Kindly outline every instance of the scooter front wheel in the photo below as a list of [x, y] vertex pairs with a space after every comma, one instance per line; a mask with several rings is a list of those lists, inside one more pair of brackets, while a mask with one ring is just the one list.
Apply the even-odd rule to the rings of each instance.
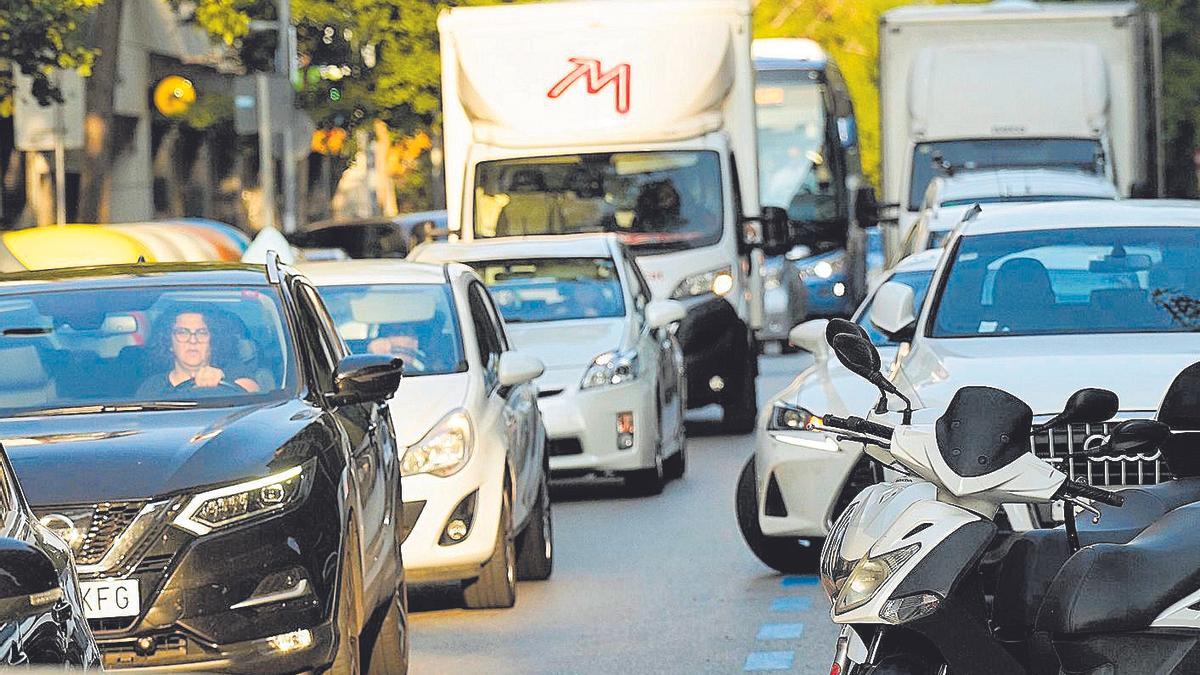
[[735, 503], [739, 528], [751, 550], [764, 564], [781, 573], [792, 574], [813, 573], [817, 571], [822, 546], [824, 542], [823, 538], [776, 537], [763, 534], [758, 520], [756, 482], [754, 457], [750, 456], [740, 475], [736, 490]]
[[940, 666], [931, 665], [925, 658], [915, 654], [900, 653], [888, 655], [882, 658], [880, 663], [869, 666], [862, 670], [862, 675], [938, 675]]

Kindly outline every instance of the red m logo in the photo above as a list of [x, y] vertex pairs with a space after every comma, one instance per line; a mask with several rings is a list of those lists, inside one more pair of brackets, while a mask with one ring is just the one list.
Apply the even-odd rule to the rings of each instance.
[[568, 61], [575, 65], [574, 69], [555, 84], [547, 93], [548, 98], [555, 99], [561, 96], [575, 82], [580, 79], [584, 80], [589, 94], [596, 94], [610, 84], [615, 84], [615, 108], [618, 113], [625, 114], [630, 110], [630, 81], [631, 69], [629, 64], [621, 63], [606, 71], [602, 70], [599, 60], [591, 58], [571, 57]]

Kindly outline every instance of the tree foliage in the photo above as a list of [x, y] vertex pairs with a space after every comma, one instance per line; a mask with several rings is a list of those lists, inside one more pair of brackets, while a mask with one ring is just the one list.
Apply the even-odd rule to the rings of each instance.
[[1166, 165], [1166, 190], [1169, 195], [1194, 197], [1197, 193], [1197, 179], [1192, 156], [1194, 149], [1200, 148], [1200, 42], [1195, 38], [1200, 29], [1200, 4], [1192, 0], [1142, 0], [1145, 7], [1158, 13], [1163, 45], [1163, 99], [1164, 145]]
[[[44, 104], [61, 100], [61, 94], [50, 79], [54, 69], [75, 69], [88, 76], [96, 53], [85, 45], [81, 27], [90, 12], [104, 0], [16, 0], [0, 3], [0, 62], [8, 62], [11, 67], [33, 78], [33, 94]], [[0, 100], [11, 94], [12, 83], [11, 74], [0, 73]]]

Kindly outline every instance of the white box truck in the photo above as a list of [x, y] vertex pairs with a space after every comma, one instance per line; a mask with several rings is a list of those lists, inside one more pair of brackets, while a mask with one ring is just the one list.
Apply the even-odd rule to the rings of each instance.
[[449, 229], [462, 239], [609, 231], [619, 233], [634, 253], [654, 297], [678, 299], [689, 309], [677, 332], [685, 355], [690, 407], [720, 403], [728, 428], [747, 431], [755, 424], [757, 359], [754, 331], [762, 322], [762, 278], [759, 271], [764, 248], [778, 253], [787, 249], [787, 214], [781, 208], [760, 208], [757, 175], [754, 80], [750, 51], [750, 6], [743, 0], [590, 0], [451, 9], [440, 15], [444, 161]]
[[915, 217], [929, 180], [940, 172], [989, 167], [1066, 168], [1109, 175], [1124, 196], [1157, 196], [1161, 188], [1163, 167], [1160, 143], [1160, 47], [1156, 16], [1131, 2], [1030, 2], [1026, 0], [999, 0], [988, 4], [901, 7], [885, 13], [880, 20], [880, 85], [882, 128], [882, 201], [898, 204], [902, 233]]

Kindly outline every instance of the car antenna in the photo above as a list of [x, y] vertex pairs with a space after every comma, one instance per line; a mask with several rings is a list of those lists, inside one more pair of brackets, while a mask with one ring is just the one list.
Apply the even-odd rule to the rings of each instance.
[[273, 250], [269, 250], [266, 255], [266, 259], [265, 263], [267, 276], [269, 283], [276, 285], [280, 284], [282, 276], [280, 272], [279, 260], [279, 256], [277, 252]]

